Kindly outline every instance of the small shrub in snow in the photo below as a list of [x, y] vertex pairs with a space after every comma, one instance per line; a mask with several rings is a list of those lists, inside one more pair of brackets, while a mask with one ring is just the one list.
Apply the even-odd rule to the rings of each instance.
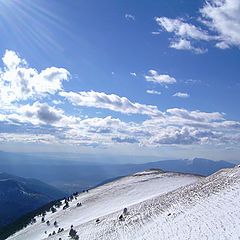
[[64, 205], [63, 210], [69, 207], [69, 203], [68, 202]]
[[57, 211], [55, 207], [52, 207], [51, 209], [52, 213], [55, 213]]
[[31, 225], [32, 224], [36, 223], [36, 219], [34, 217], [31, 221]]
[[78, 234], [77, 236], [77, 231], [75, 230], [71, 227], [70, 231], [69, 232], [69, 236], [73, 239], [78, 240], [79, 238]]

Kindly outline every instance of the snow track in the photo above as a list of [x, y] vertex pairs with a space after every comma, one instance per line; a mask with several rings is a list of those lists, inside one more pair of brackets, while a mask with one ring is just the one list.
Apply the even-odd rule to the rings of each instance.
[[[48, 228], [37, 220], [37, 223], [28, 227], [17, 233], [9, 239], [63, 239], [70, 239], [68, 236], [70, 224], [73, 224], [78, 233], [79, 239], [83, 239], [100, 240], [98, 239], [111, 240], [117, 239], [126, 240], [137, 239], [141, 240], [180, 239], [240, 239], [240, 167], [222, 170], [206, 178], [192, 175], [175, 173], [165, 173], [153, 171], [147, 171], [127, 177], [92, 190], [88, 193], [80, 195], [76, 202], [72, 202], [69, 209], [65, 210], [58, 210], [55, 214], [50, 213], [46, 216], [52, 221], [57, 220], [62, 228], [63, 226], [66, 231], [48, 238], [43, 233], [46, 229], [50, 232], [55, 228], [52, 226]], [[123, 214], [123, 221], [118, 219], [121, 214], [124, 207], [128, 208], [127, 214]], [[76, 209], [75, 205], [79, 200], [83, 203], [82, 207]], [[100, 223], [96, 223], [96, 218], [100, 219]]]

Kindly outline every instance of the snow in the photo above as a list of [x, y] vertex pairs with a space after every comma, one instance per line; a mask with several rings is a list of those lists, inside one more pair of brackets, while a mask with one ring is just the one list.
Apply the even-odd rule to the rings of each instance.
[[[62, 207], [55, 213], [48, 213], [45, 219], [50, 221], [51, 225], [47, 227], [46, 223], [41, 223], [41, 218], [37, 217], [37, 223], [30, 225], [7, 239], [29, 240], [36, 239], [69, 239], [68, 234], [72, 223], [80, 238], [81, 239], [102, 239], [106, 240], [123, 239], [147, 239], [151, 240], [168, 239], [240, 239], [240, 212], [239, 208], [240, 192], [240, 167], [222, 170], [206, 178], [194, 175], [177, 173], [166, 173], [155, 170], [141, 172], [131, 176], [120, 179], [79, 195], [78, 199], [70, 202], [70, 208], [62, 211]], [[52, 225], [56, 219], [60, 227], [66, 230], [48, 238], [48, 233], [59, 230]], [[126, 206], [128, 210], [127, 214], [123, 214], [123, 222], [118, 219]], [[82, 202], [82, 207], [76, 207], [77, 202]], [[96, 223], [96, 218], [100, 218], [100, 222]], [[46, 229], [47, 234], [43, 233]]]

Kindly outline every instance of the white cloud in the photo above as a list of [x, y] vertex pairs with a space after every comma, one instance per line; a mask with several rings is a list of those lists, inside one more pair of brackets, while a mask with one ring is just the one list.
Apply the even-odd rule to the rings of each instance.
[[131, 14], [127, 14], [126, 12], [125, 17], [127, 20], [133, 20], [134, 21], [135, 20], [135, 16]]
[[181, 128], [173, 127], [169, 127], [162, 131], [153, 137], [151, 137], [150, 142], [153, 144], [166, 144], [171, 145], [175, 144], [180, 145], [178, 144], [184, 145], [188, 145], [195, 144], [199, 142], [199, 138], [195, 137], [193, 133], [193, 129], [185, 127]]
[[130, 76], [131, 75], [135, 77], [138, 75], [134, 72], [130, 72]]
[[0, 133], [0, 142], [4, 142], [4, 143], [8, 142], [13, 143], [31, 143], [50, 144], [54, 144], [58, 143], [58, 141], [55, 136], [54, 136], [50, 134], [35, 134], [27, 133], [23, 134], [13, 133], [8, 133], [7, 138], [6, 135], [4, 133]]
[[161, 95], [161, 92], [154, 90], [147, 90], [146, 92], [150, 94]]
[[138, 103], [134, 103], [125, 97], [120, 97], [117, 95], [113, 94], [109, 94], [109, 95], [102, 92], [99, 92], [91, 91], [89, 92], [81, 92], [77, 93], [73, 92], [59, 92], [60, 96], [65, 97], [73, 104], [79, 106], [94, 107], [99, 108], [103, 108], [118, 112], [119, 112], [127, 114], [142, 114], [154, 116], [155, 115], [161, 115], [161, 113], [157, 108], [156, 106], [142, 104]]
[[155, 19], [157, 23], [162, 29], [166, 31], [174, 34], [174, 40], [171, 40], [170, 47], [180, 50], [188, 50], [193, 51], [196, 53], [203, 53], [207, 51], [198, 47], [193, 46], [192, 42], [207, 41], [207, 42], [211, 41], [215, 42], [215, 46], [221, 49], [225, 49], [229, 48], [233, 46], [240, 48], [240, 35], [239, 31], [240, 27], [240, 4], [239, 0], [210, 0], [205, 2], [204, 6], [199, 10], [202, 17], [198, 18], [199, 23], [203, 25], [205, 30], [202, 28], [187, 22], [181, 19], [173, 19], [165, 17], [156, 17]]
[[215, 121], [224, 120], [224, 114], [222, 113], [216, 112], [212, 112], [210, 113], [198, 111], [199, 110], [193, 111], [189, 111], [185, 109], [173, 108], [171, 109], [169, 109], [165, 112], [172, 114], [170, 115], [181, 117], [182, 119], [186, 119], [199, 122], [208, 122]]
[[56, 105], [63, 104], [63, 102], [59, 100], [53, 100], [52, 103]]
[[[23, 105], [16, 108], [14, 112], [9, 114], [0, 114], [0, 121], [4, 121], [9, 123], [10, 124], [25, 124], [25, 123], [33, 125], [51, 125], [57, 127], [72, 127], [79, 123], [81, 119], [77, 117], [71, 115], [69, 116], [65, 115], [63, 110], [62, 109], [58, 109], [54, 107], [49, 106], [47, 103], [41, 103], [37, 101], [37, 102], [33, 103], [32, 105], [30, 104]], [[36, 131], [36, 128], [34, 127], [33, 131]]]
[[218, 42], [218, 44], [217, 42], [215, 46], [221, 49], [227, 49], [231, 47], [225, 42]]
[[162, 32], [157, 31], [153, 31], [152, 34], [154, 35], [158, 35]]
[[[150, 138], [150, 143], [158, 145], [190, 145], [201, 144], [218, 143], [224, 140], [223, 134], [220, 132], [199, 129], [191, 127], [179, 127], [171, 126], [164, 129], [154, 136]], [[228, 136], [228, 141], [232, 138]]]
[[54, 94], [56, 91], [61, 90], [62, 90], [62, 81], [64, 80], [68, 80], [69, 74], [69, 72], [63, 68], [50, 67], [40, 72], [41, 73], [37, 75], [35, 81], [36, 81], [41, 84], [38, 84], [37, 87], [35, 83], [34, 85], [34, 89], [35, 87], [37, 93], [47, 93]]
[[183, 49], [187, 50], [191, 50], [193, 47], [191, 44], [191, 42], [187, 40], [183, 39], [180, 39], [176, 42], [172, 42], [170, 46], [172, 48], [178, 49], [181, 50], [185, 50]]
[[214, 128], [218, 128], [232, 130], [236, 130], [234, 131], [240, 130], [240, 122], [234, 121], [229, 121], [225, 120], [227, 121], [218, 122], [214, 123], [213, 126]]
[[20, 66], [21, 65], [26, 65], [26, 60], [22, 59], [20, 59], [20, 57], [13, 51], [6, 50], [5, 54], [2, 59], [2, 60], [4, 64], [7, 69], [14, 69]]
[[123, 137], [125, 138], [118, 137], [114, 137], [111, 139], [115, 142], [120, 143], [128, 143], [132, 144], [135, 143], [139, 143], [139, 142], [136, 138], [132, 137]]
[[169, 32], [173, 32], [176, 35], [180, 37], [197, 39], [202, 40], [209, 40], [215, 38], [213, 37], [208, 35], [208, 33], [197, 27], [191, 24], [185, 22], [180, 19], [174, 19], [163, 17], [156, 17], [155, 19], [158, 25], [162, 27], [165, 30]]
[[158, 72], [154, 70], [149, 70], [150, 75], [146, 75], [145, 77], [146, 81], [152, 82], [160, 84], [171, 84], [176, 83], [176, 79], [172, 77], [171, 77], [168, 75], [163, 74], [163, 75], [158, 74]]
[[62, 89], [62, 82], [69, 79], [70, 74], [66, 69], [62, 68], [51, 67], [41, 71], [40, 73], [35, 69], [28, 67], [27, 62], [19, 57], [14, 51], [7, 50], [3, 58], [4, 68], [0, 75], [0, 100], [3, 105], [10, 105], [12, 102], [17, 101], [25, 100], [29, 98], [34, 98], [48, 94], [53, 94]]
[[227, 48], [227, 46], [236, 46], [240, 49], [240, 31], [239, 33], [240, 25], [240, 0], [209, 0], [203, 7], [200, 11], [204, 19], [203, 23], [209, 27], [210, 29], [218, 34], [220, 41], [220, 43], [216, 46], [222, 48]]
[[197, 47], [192, 46], [191, 42], [185, 39], [177, 39], [179, 40], [175, 40], [170, 43], [170, 47], [173, 48], [177, 49], [178, 50], [190, 50], [196, 53], [197, 54], [202, 54], [207, 52], [207, 49], [195, 48]]
[[18, 109], [17, 112], [30, 119], [30, 123], [31, 122], [37, 121], [34, 123], [40, 123], [53, 124], [61, 120], [63, 116], [63, 112], [62, 110], [58, 110], [53, 107], [51, 107], [46, 103], [42, 103], [36, 102], [32, 105], [30, 105], [28, 104], [23, 106]]
[[115, 130], [119, 128], [124, 128], [126, 127], [125, 123], [121, 122], [119, 119], [113, 118], [110, 116], [103, 118], [88, 118], [80, 121], [78, 126], [82, 128], [88, 129], [87, 130], [95, 128], [99, 129], [103, 129], [110, 128]]
[[189, 98], [191, 96], [187, 93], [178, 92], [173, 95], [175, 97], [185, 98]]

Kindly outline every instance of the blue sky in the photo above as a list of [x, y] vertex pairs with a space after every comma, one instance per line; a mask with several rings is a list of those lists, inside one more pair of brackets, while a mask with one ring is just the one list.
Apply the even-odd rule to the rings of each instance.
[[4, 1], [0, 0], [0, 29], [1, 33], [0, 44], [0, 150], [15, 151], [101, 153], [114, 155], [155, 156], [162, 158], [184, 158], [203, 157], [215, 159], [239, 160], [240, 148], [240, 114], [239, 110], [240, 94], [239, 64], [240, 60], [240, 0], [180, 1], [135, 0], [129, 1], [121, 0], [117, 1], [105, 0], [101, 1], [53, 0], [49, 2], [44, 0], [28, 1], [12, 0]]

